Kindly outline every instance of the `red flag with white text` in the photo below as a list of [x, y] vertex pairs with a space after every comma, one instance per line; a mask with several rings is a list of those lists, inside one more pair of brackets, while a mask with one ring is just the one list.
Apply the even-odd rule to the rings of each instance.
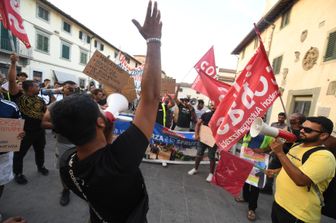
[[202, 86], [203, 90], [201, 91], [197, 89], [196, 90], [193, 84], [192, 88], [201, 93], [209, 97], [211, 99], [210, 100], [214, 101], [215, 105], [218, 106], [220, 102], [225, 96], [231, 87], [232, 86], [228, 84], [215, 79], [205, 74], [204, 72], [200, 71], [198, 76], [200, 80], [198, 86]]
[[221, 157], [216, 168], [215, 174], [212, 179], [212, 183], [223, 188], [235, 197], [238, 197], [243, 186], [253, 167], [253, 164], [232, 154], [228, 152], [222, 151], [221, 153]]
[[12, 32], [12, 34], [23, 42], [27, 48], [31, 48], [27, 34], [23, 26], [23, 20], [19, 12], [19, 1], [17, 0], [1, 0], [0, 3], [1, 22], [2, 22], [4, 27]]
[[[202, 72], [211, 77], [214, 78], [216, 74], [216, 66], [215, 61], [214, 50], [213, 45], [200, 60], [195, 64], [194, 68], [196, 69], [197, 73], [199, 74]], [[193, 89], [205, 95], [207, 95], [207, 92], [205, 86], [203, 86], [200, 76], [198, 75], [197, 75], [192, 86]]]
[[274, 75], [273, 71], [269, 63], [261, 38], [259, 36], [259, 46], [254, 56], [250, 60], [239, 76], [236, 82], [231, 88], [216, 110], [210, 121], [209, 125], [216, 140], [219, 150], [223, 150], [228, 151], [238, 140], [244, 136], [249, 129], [252, 123], [256, 118], [264, 115], [279, 95], [279, 90]]

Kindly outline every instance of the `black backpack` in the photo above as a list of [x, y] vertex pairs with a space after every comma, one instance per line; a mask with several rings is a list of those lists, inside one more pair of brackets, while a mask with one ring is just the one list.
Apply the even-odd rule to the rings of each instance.
[[[323, 194], [324, 204], [322, 207], [321, 211], [323, 215], [336, 219], [336, 177], [334, 176], [332, 180], [330, 182], [327, 188], [324, 192]], [[336, 151], [332, 151], [325, 147], [319, 146], [320, 147], [316, 147], [304, 153], [302, 157], [302, 165], [308, 159], [311, 154], [317, 151], [322, 150], [327, 150], [331, 152], [332, 152], [336, 159]]]

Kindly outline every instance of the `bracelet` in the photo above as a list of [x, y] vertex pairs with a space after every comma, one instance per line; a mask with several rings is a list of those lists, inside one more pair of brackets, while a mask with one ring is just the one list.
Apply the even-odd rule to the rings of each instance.
[[150, 38], [146, 39], [147, 44], [150, 43], [154, 42], [155, 43], [159, 43], [161, 46], [161, 39], [159, 38]]

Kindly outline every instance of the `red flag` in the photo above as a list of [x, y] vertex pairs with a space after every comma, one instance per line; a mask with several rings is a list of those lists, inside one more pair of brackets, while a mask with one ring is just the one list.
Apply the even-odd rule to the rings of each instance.
[[[216, 73], [216, 68], [215, 61], [214, 50], [213, 45], [202, 58], [196, 63], [194, 67], [198, 73], [199, 74], [203, 72], [207, 75], [211, 77], [215, 77]], [[207, 95], [207, 93], [206, 89], [203, 85], [199, 75], [197, 75], [192, 86], [192, 88], [201, 93], [205, 95]]]
[[242, 138], [249, 129], [252, 123], [256, 118], [264, 115], [279, 95], [278, 86], [275, 79], [274, 74], [270, 65], [261, 40], [259, 46], [256, 52], [242, 72], [233, 86], [217, 108], [209, 124], [218, 145], [220, 149], [228, 150], [241, 138]]
[[199, 84], [195, 84], [195, 81], [192, 87], [193, 89], [207, 96], [213, 101], [214, 101], [215, 105], [218, 106], [220, 102], [224, 97], [227, 93], [231, 87], [232, 86], [228, 84], [217, 80], [205, 74], [204, 72], [200, 71], [198, 76], [196, 77], [200, 79], [196, 82]]
[[28, 48], [32, 47], [31, 46], [26, 32], [24, 29], [23, 24], [23, 20], [19, 13], [19, 1], [15, 0], [1, 0], [0, 3], [1, 22], [3, 23], [4, 27], [5, 28], [10, 30], [14, 36], [21, 40], [25, 45]]
[[241, 190], [247, 178], [253, 167], [253, 164], [232, 154], [228, 152], [222, 151], [221, 153], [221, 157], [216, 168], [215, 174], [212, 179], [212, 183], [221, 187], [222, 187], [231, 194], [236, 197], [239, 196]]

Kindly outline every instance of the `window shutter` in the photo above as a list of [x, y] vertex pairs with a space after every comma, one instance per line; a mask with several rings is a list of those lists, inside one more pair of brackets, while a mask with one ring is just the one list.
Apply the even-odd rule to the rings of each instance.
[[97, 40], [95, 40], [94, 43], [94, 47], [97, 48]]
[[79, 39], [82, 39], [83, 37], [83, 35], [82, 31], [79, 31]]
[[87, 36], [87, 43], [90, 44], [91, 38], [92, 37]]
[[325, 56], [325, 60], [329, 60], [335, 58], [336, 56], [336, 32], [332, 32], [334, 33], [330, 33], [329, 35], [327, 48]]
[[102, 43], [100, 46], [100, 50], [103, 51], [104, 49], [104, 45]]

